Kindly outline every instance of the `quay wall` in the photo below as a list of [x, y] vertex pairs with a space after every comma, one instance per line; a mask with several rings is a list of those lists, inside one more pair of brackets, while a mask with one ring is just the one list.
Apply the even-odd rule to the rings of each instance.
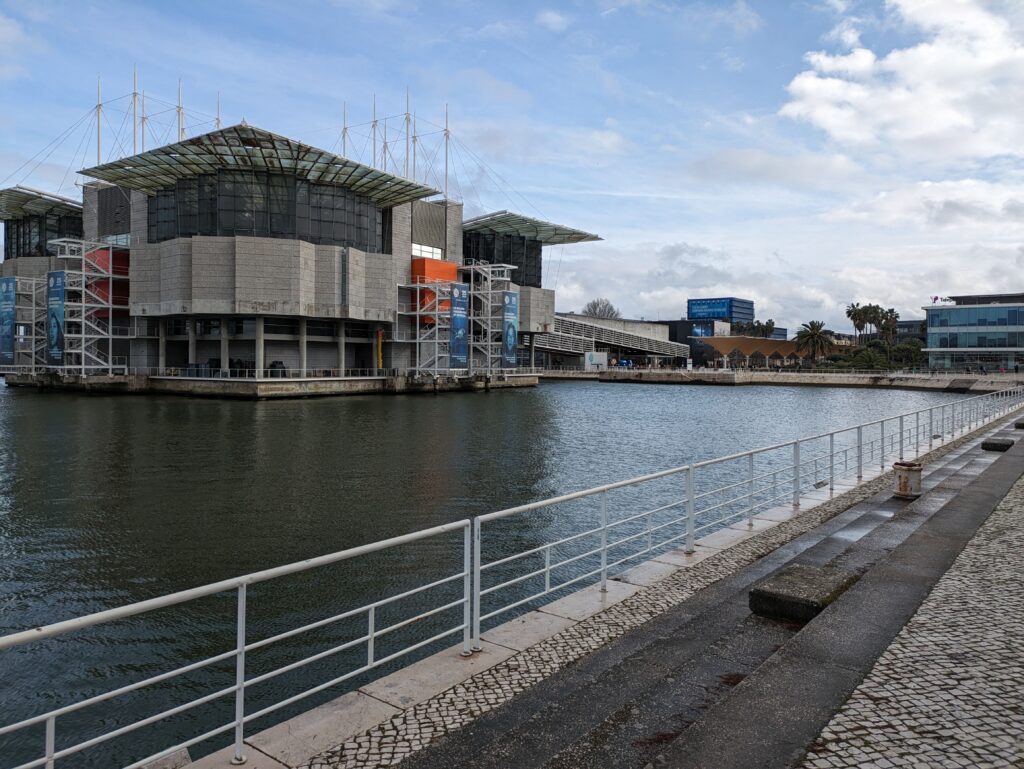
[[481, 392], [497, 389], [537, 386], [537, 375], [509, 375], [498, 377], [415, 379], [403, 376], [337, 379], [233, 379], [166, 377], [150, 377], [138, 375], [92, 376], [88, 377], [42, 373], [38, 374], [6, 374], [6, 386], [53, 391], [66, 391], [117, 394], [153, 394], [242, 399], [274, 399], [376, 394], [398, 394], [460, 392]]
[[922, 390], [980, 394], [1001, 390], [1024, 383], [1024, 375], [999, 375], [975, 376], [967, 375], [887, 374], [820, 372], [726, 371], [721, 370], [697, 371], [624, 370], [588, 371], [564, 370], [545, 372], [541, 375], [543, 380], [587, 380], [613, 383], [622, 382], [657, 384], [719, 385], [724, 386], [758, 385], [777, 386], [862, 387]]

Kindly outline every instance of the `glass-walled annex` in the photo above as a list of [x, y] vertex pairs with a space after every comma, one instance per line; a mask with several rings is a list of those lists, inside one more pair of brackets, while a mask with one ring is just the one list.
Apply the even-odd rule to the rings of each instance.
[[1017, 371], [1024, 362], [1024, 304], [1001, 304], [985, 306], [956, 306], [927, 308], [927, 349], [930, 367], [940, 369], [968, 369], [979, 372], [983, 367], [988, 372]]
[[52, 241], [63, 238], [82, 238], [83, 224], [81, 215], [67, 215], [51, 213], [44, 215], [35, 215], [3, 220], [4, 228], [4, 260], [30, 256], [53, 256], [56, 252], [55, 246], [50, 245]]

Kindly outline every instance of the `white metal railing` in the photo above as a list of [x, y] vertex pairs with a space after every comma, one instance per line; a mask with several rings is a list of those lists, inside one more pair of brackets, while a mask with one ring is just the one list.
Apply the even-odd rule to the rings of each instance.
[[[39, 757], [20, 764], [14, 769], [53, 768], [55, 762], [205, 704], [228, 697], [234, 698], [234, 717], [229, 721], [128, 765], [127, 769], [133, 769], [226, 732], [234, 732], [234, 763], [244, 762], [244, 725], [421, 648], [461, 632], [463, 653], [470, 654], [471, 560], [470, 521], [462, 520], [283, 566], [1, 637], [0, 651], [51, 638], [230, 591], [236, 594], [236, 636], [234, 648], [17, 722], [0, 727], [0, 737], [43, 724], [44, 738]], [[457, 531], [463, 532], [463, 565], [460, 571], [413, 588], [255, 641], [247, 637], [247, 590], [249, 586]], [[61, 717], [221, 662], [233, 660], [236, 674], [234, 684], [65, 747], [56, 747]], [[365, 663], [306, 690], [255, 711], [246, 712], [246, 690], [285, 673], [361, 645], [366, 649]], [[298, 635], [360, 616], [365, 618], [366, 632], [322, 651], [255, 676], [246, 676], [246, 654]], [[393, 632], [438, 615], [459, 610], [461, 620], [384, 656], [375, 653], [375, 642]], [[381, 608], [461, 581], [461, 596], [386, 625], [379, 620]]]
[[[671, 469], [474, 517], [473, 646], [479, 648], [481, 624], [554, 592], [597, 577], [604, 591], [610, 569], [680, 543], [688, 554], [694, 552], [697, 536], [745, 519], [751, 526], [756, 513], [785, 504], [799, 509], [801, 495], [820, 487], [834, 488], [838, 479], [862, 480], [870, 467], [884, 473], [888, 461], [919, 456], [939, 441], [944, 442], [1024, 404], [1024, 387], [960, 400], [835, 431]], [[522, 515], [557, 517], [561, 513], [571, 521], [579, 521], [579, 532], [534, 543], [526, 550], [507, 552], [508, 529], [522, 526]], [[489, 543], [490, 557], [483, 550]], [[493, 528], [493, 537], [483, 538]]]
[[[610, 571], [652, 553], [681, 545], [686, 553], [694, 552], [698, 535], [744, 520], [752, 525], [755, 514], [783, 505], [798, 509], [803, 495], [849, 478], [848, 483], [885, 471], [888, 461], [913, 457], [1024, 406], [1024, 387], [1016, 387], [723, 457], [706, 460], [438, 526], [336, 553], [1, 637], [0, 652], [222, 593], [235, 592], [236, 630], [234, 648], [1, 727], [0, 737], [42, 725], [41, 754], [13, 769], [53, 768], [56, 761], [217, 700], [234, 698], [234, 718], [127, 766], [131, 769], [227, 732], [233, 732], [235, 759], [243, 760], [245, 725], [333, 686], [461, 632], [463, 655], [479, 649], [482, 625], [548, 595], [588, 580], [598, 580], [605, 590]], [[432, 581], [255, 641], [247, 637], [247, 586], [459, 531], [462, 535], [462, 569]], [[61, 717], [221, 662], [234, 662], [235, 684], [69, 745], [58, 747]], [[362, 645], [366, 653], [362, 664], [257, 710], [246, 709], [246, 690], [288, 672]], [[358, 617], [364, 618], [366, 630], [329, 648], [255, 675], [247, 675], [246, 654], [298, 635]], [[428, 638], [414, 638], [390, 654], [377, 654], [375, 640], [433, 617], [439, 623], [444, 612], [457, 612], [460, 618], [430, 628]], [[417, 613], [390, 624], [382, 624], [380, 609], [411, 597], [422, 601]], [[524, 530], [521, 515], [533, 517], [526, 549], [507, 551], [520, 538], [501, 534]], [[460, 597], [427, 600], [425, 593], [461, 583]], [[555, 526], [559, 508], [568, 511], [561, 528]]]

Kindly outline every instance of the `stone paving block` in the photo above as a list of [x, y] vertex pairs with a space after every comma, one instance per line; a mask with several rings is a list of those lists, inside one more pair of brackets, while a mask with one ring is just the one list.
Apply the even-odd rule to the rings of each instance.
[[655, 560], [651, 560], [640, 564], [617, 575], [612, 579], [630, 584], [645, 587], [655, 583], [674, 573], [679, 567], [668, 563]]
[[482, 642], [482, 650], [468, 657], [461, 656], [461, 646], [455, 646], [424, 659], [364, 686], [361, 691], [396, 707], [407, 708], [440, 693], [511, 656], [515, 651], [492, 643]]
[[[188, 769], [237, 769], [238, 765], [231, 762], [234, 755], [234, 748], [230, 746], [199, 759], [192, 763], [187, 765]], [[245, 754], [247, 760], [243, 766], [247, 769], [290, 769], [289, 767], [264, 754], [254, 747], [246, 745]]]
[[754, 535], [756, 532], [745, 529], [740, 530], [729, 528], [724, 528], [698, 540], [699, 544], [705, 546], [724, 550], [733, 546]]
[[482, 640], [520, 651], [555, 635], [575, 623], [574, 620], [538, 611], [532, 611], [500, 625], [480, 635]]
[[306, 762], [323, 751], [400, 713], [400, 709], [358, 691], [352, 692], [257, 734], [246, 741], [266, 754], [289, 766], [296, 766]]
[[719, 552], [720, 549], [700, 544], [695, 544], [694, 553], [686, 553], [683, 548], [670, 551], [657, 555], [654, 560], [665, 563], [685, 568], [690, 567]]
[[186, 747], [174, 752], [169, 755], [143, 765], [142, 769], [180, 769], [190, 764], [191, 760], [190, 755]]
[[755, 520], [762, 520], [778, 522], [788, 521], [801, 512], [795, 509], [790, 505], [784, 506], [775, 507], [756, 513]]
[[607, 592], [600, 592], [600, 585], [593, 585], [544, 606], [540, 607], [539, 611], [579, 621], [590, 617], [631, 596], [639, 590], [638, 586], [612, 580], [607, 581]]
[[779, 522], [756, 517], [749, 524], [747, 519], [743, 519], [727, 527], [734, 530], [757, 532], [774, 527]]

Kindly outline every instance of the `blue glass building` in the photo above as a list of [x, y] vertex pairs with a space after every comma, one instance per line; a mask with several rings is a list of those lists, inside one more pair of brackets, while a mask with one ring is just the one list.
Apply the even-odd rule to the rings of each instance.
[[689, 299], [687, 303], [687, 319], [692, 320], [720, 320], [732, 323], [751, 323], [754, 319], [754, 302], [750, 300], [732, 297], [721, 297], [719, 298], [711, 298]]
[[977, 295], [949, 297], [954, 305], [932, 306], [925, 307], [927, 315], [927, 341], [925, 350], [928, 354], [930, 367], [941, 369], [967, 369], [978, 370], [983, 367], [988, 371], [1013, 370], [1024, 362], [1024, 294], [1009, 294]]

